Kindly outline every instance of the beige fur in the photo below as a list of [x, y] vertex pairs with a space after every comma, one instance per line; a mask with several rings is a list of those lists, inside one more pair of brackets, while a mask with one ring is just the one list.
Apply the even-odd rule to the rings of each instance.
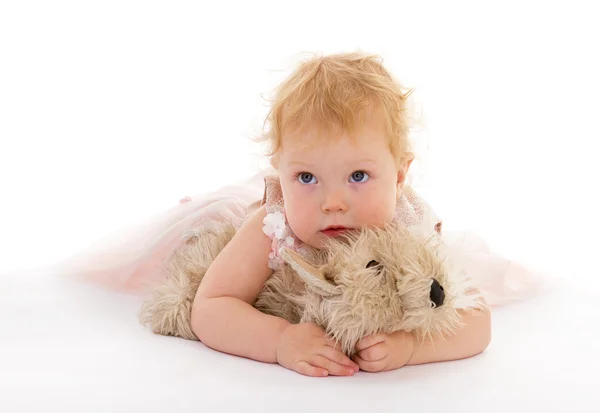
[[[260, 311], [282, 317], [293, 323], [313, 322], [319, 325], [331, 336], [340, 342], [341, 347], [346, 354], [352, 354], [357, 341], [366, 335], [377, 333], [390, 333], [397, 330], [414, 331], [420, 340], [440, 334], [452, 334], [461, 324], [458, 310], [482, 308], [486, 305], [461, 271], [453, 268], [449, 260], [443, 257], [444, 247], [437, 235], [425, 237], [414, 234], [405, 228], [390, 225], [381, 229], [363, 229], [333, 240], [323, 250], [309, 249], [305, 260], [293, 251], [282, 249], [280, 253], [287, 263], [274, 273], [265, 284], [254, 305]], [[224, 223], [220, 229], [207, 229], [174, 252], [165, 269], [167, 274], [152, 289], [141, 309], [140, 321], [158, 334], [169, 335], [197, 340], [190, 326], [191, 308], [196, 291], [209, 265], [236, 232], [233, 226]], [[436, 279], [444, 289], [445, 297], [443, 304], [435, 309], [430, 298], [432, 279]], [[367, 264], [373, 260], [380, 264], [367, 268]]]

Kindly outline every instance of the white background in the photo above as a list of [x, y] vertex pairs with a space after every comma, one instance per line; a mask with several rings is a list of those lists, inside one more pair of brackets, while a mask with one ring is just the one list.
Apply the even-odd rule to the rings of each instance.
[[[298, 53], [364, 50], [382, 55], [388, 68], [408, 87], [415, 89], [415, 105], [423, 111], [423, 127], [413, 135], [419, 151], [413, 179], [443, 218], [447, 229], [475, 229], [498, 251], [567, 281], [590, 295], [573, 295], [498, 313], [491, 347], [485, 355], [459, 365], [445, 364], [394, 373], [401, 385], [391, 383], [388, 376], [360, 376], [353, 391], [340, 380], [328, 387], [312, 387], [326, 403], [352, 408], [390, 408], [389, 398], [433, 410], [436, 400], [430, 389], [459, 410], [506, 411], [522, 399], [546, 411], [563, 411], [577, 400], [595, 410], [591, 381], [581, 378], [597, 369], [598, 263], [598, 163], [600, 74], [598, 8], [594, 1], [438, 1], [250, 1], [246, 2], [156, 1], [19, 1], [0, 2], [0, 271], [7, 275], [0, 306], [3, 316], [0, 340], [7, 348], [1, 352], [0, 385], [11, 411], [37, 404], [45, 409], [62, 406], [62, 411], [80, 411], [96, 391], [138, 404], [123, 411], [205, 410], [196, 396], [197, 382], [218, 398], [238, 384], [237, 400], [257, 409], [253, 394], [277, 383], [281, 399], [313, 383], [285, 371], [227, 357], [192, 344], [152, 337], [134, 319], [137, 302], [120, 302], [113, 296], [93, 296], [87, 289], [72, 297], [43, 277], [15, 278], [16, 273], [53, 264], [115, 230], [171, 207], [183, 196], [201, 193], [244, 178], [263, 162], [260, 148], [248, 140], [260, 132], [267, 106], [264, 100], [288, 72]], [[113, 411], [108, 398], [95, 399], [97, 411]], [[460, 392], [468, 387], [497, 391], [490, 396]], [[343, 403], [329, 397], [337, 388], [348, 396]], [[289, 408], [310, 409], [308, 397]], [[360, 398], [360, 392], [371, 388], [371, 396]], [[528, 383], [539, 383], [533, 390], [523, 390]], [[206, 362], [215, 369], [203, 374]]]
[[0, 5], [0, 172], [2, 204], [0, 218], [0, 271], [33, 268], [55, 262], [104, 235], [175, 204], [180, 197], [210, 190], [244, 177], [259, 164], [263, 148], [249, 140], [260, 132], [271, 91], [289, 71], [299, 53], [362, 50], [382, 55], [387, 66], [406, 86], [415, 89], [415, 106], [423, 111], [423, 127], [414, 136], [422, 163], [414, 165], [414, 181], [445, 219], [447, 228], [475, 228], [497, 251], [561, 276], [592, 278], [598, 228], [596, 182], [600, 174], [595, 162], [600, 131], [597, 120], [600, 90], [598, 52], [599, 33], [593, 1], [445, 2], [293, 2], [259, 1], [231, 3], [128, 1], [76, 2], [12, 2]]

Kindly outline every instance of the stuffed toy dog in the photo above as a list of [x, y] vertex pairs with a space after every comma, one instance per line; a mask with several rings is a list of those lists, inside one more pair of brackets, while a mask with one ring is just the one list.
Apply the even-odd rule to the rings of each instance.
[[[444, 257], [444, 246], [439, 235], [421, 236], [402, 226], [391, 224], [383, 228], [371, 229], [364, 228], [330, 240], [327, 247], [319, 250], [307, 248], [303, 254], [284, 247], [278, 251], [285, 263], [268, 279], [253, 306], [265, 313], [281, 317], [293, 323], [312, 322], [323, 328], [327, 334], [339, 342], [342, 350], [348, 355], [353, 355], [356, 342], [366, 335], [381, 333], [387, 334], [399, 330], [411, 331], [420, 340], [440, 334], [452, 334], [461, 324], [459, 310], [482, 309], [485, 304], [476, 288], [459, 268], [454, 268], [448, 257]], [[207, 228], [197, 233], [173, 253], [165, 267], [166, 274], [151, 289], [141, 308], [140, 321], [155, 333], [197, 340], [191, 328], [191, 309], [196, 292], [210, 264], [235, 234], [234, 226], [223, 222], [218, 228]]]

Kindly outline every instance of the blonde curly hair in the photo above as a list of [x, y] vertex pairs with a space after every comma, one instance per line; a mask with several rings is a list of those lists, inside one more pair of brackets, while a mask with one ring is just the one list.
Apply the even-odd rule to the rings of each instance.
[[303, 128], [311, 124], [327, 132], [319, 135], [324, 139], [338, 132], [346, 131], [351, 137], [358, 126], [369, 120], [378, 122], [384, 129], [397, 165], [401, 165], [413, 157], [408, 139], [410, 118], [406, 101], [413, 90], [405, 90], [394, 78], [383, 65], [381, 57], [360, 52], [352, 52], [321, 56], [314, 54], [308, 59], [300, 63], [296, 69], [276, 88], [269, 112], [265, 120], [265, 132], [257, 141], [268, 143], [267, 156], [271, 157], [271, 164], [276, 167], [282, 143], [282, 137], [285, 133]]

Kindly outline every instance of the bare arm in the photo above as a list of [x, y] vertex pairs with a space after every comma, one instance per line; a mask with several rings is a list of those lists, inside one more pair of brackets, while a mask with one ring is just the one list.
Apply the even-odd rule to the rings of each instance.
[[476, 310], [478, 311], [461, 312], [464, 326], [451, 336], [443, 337], [438, 337], [433, 340], [427, 340], [421, 343], [415, 343], [413, 352], [411, 357], [407, 364], [413, 365], [467, 358], [483, 352], [487, 347], [491, 339], [491, 316], [489, 310]]
[[425, 340], [419, 343], [411, 332], [403, 331], [397, 331], [388, 335], [384, 334], [377, 334], [365, 337], [357, 343], [357, 354], [353, 356], [353, 360], [358, 363], [362, 370], [373, 372], [397, 369], [407, 365], [414, 365], [460, 359], [470, 357], [483, 352], [490, 342], [491, 334], [491, 318], [488, 310], [475, 310], [468, 312], [461, 312], [464, 325], [453, 335], [445, 337], [436, 336], [433, 340]]
[[221, 252], [209, 268], [198, 290], [193, 304], [191, 321], [194, 334], [206, 345], [216, 350], [265, 362], [276, 363], [276, 350], [281, 334], [291, 324], [282, 318], [267, 315], [255, 309], [252, 305], [272, 271], [268, 266], [268, 257], [272, 241], [262, 231], [263, 219], [266, 214], [264, 207], [260, 207], [238, 231], [234, 237]]

